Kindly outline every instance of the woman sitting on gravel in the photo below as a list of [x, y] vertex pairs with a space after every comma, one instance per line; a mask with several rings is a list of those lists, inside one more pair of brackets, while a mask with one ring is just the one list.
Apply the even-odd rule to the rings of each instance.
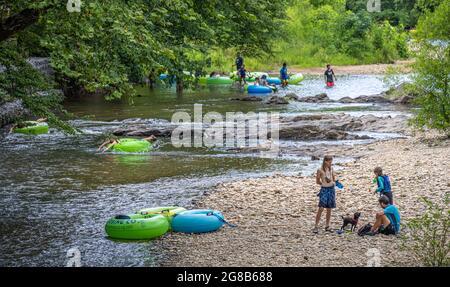
[[318, 233], [318, 227], [321, 217], [323, 210], [326, 209], [326, 224], [325, 231], [332, 232], [330, 228], [331, 210], [336, 207], [335, 198], [335, 183], [337, 179], [334, 171], [332, 165], [333, 158], [328, 155], [324, 157], [323, 162], [321, 168], [317, 170], [316, 179], [316, 183], [320, 185], [321, 187], [319, 194], [318, 193], [319, 199], [318, 210], [316, 216], [315, 227], [313, 231], [314, 233]]

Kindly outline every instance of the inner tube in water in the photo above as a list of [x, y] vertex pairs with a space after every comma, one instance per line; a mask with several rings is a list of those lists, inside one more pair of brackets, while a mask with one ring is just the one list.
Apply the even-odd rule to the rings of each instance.
[[[251, 72], [247, 74], [246, 79], [245, 77], [246, 82], [255, 82], [257, 77], [261, 77], [260, 78], [264, 75], [266, 75], [268, 78], [268, 74], [264, 72]], [[230, 78], [236, 81], [239, 81], [240, 79], [240, 78], [237, 71], [235, 72], [231, 72], [230, 74]]]
[[273, 92], [273, 89], [269, 87], [263, 86], [253, 85], [249, 85], [247, 89], [248, 93], [251, 94], [268, 94]]
[[115, 144], [111, 147], [111, 150], [115, 152], [127, 152], [131, 153], [144, 152], [149, 152], [152, 148], [152, 144], [149, 142], [145, 140], [141, 139], [130, 139], [126, 138], [124, 139], [119, 139], [119, 143]]
[[44, 134], [48, 133], [49, 129], [49, 127], [47, 123], [43, 122], [30, 121], [26, 121], [24, 127], [16, 128], [14, 130], [15, 133], [27, 134], [34, 135]]
[[175, 215], [184, 211], [186, 211], [186, 209], [182, 207], [173, 206], [170, 206], [166, 207], [158, 207], [148, 208], [142, 209], [135, 213], [143, 215], [154, 214], [159, 214], [165, 216], [168, 221], [170, 225], [172, 221], [172, 220]]
[[203, 85], [227, 85], [232, 84], [235, 82], [229, 77], [219, 76], [217, 77], [203, 77], [199, 78], [199, 83]]
[[289, 84], [293, 85], [297, 85], [298, 84], [304, 80], [304, 78], [303, 74], [299, 73], [296, 74], [291, 76], [288, 81], [289, 83]]
[[157, 214], [150, 214], [146, 215], [138, 214], [130, 214], [128, 215], [119, 215], [108, 220], [105, 226], [105, 231], [110, 238], [136, 240], [151, 239], [159, 237], [165, 234], [169, 229], [169, 223], [164, 216]]
[[270, 77], [266, 79], [268, 84], [275, 85], [281, 85], [281, 80], [278, 78]]
[[175, 215], [172, 220], [172, 230], [176, 232], [191, 233], [201, 233], [212, 232], [217, 230], [223, 226], [224, 222], [224, 217], [219, 211], [215, 210], [207, 210], [199, 209], [197, 210], [191, 210], [185, 211]]

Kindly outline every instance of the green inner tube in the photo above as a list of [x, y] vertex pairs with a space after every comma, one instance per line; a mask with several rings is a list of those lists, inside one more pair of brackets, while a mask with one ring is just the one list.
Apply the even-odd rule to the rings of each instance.
[[145, 152], [149, 152], [152, 148], [152, 144], [149, 142], [145, 140], [141, 139], [128, 139], [124, 138], [126, 139], [119, 139], [119, 143], [115, 144], [111, 147], [111, 150], [115, 152], [127, 152], [132, 153]]
[[205, 85], [224, 85], [233, 84], [234, 82], [235, 81], [228, 77], [202, 77], [200, 78], [199, 79], [199, 83]]
[[186, 209], [182, 207], [173, 206], [170, 206], [166, 207], [161, 207], [147, 208], [139, 210], [136, 214], [140, 214], [144, 215], [151, 214], [158, 214], [162, 215], [171, 223], [172, 220], [175, 215], [181, 212], [186, 211]]
[[[264, 75], [266, 75], [268, 78], [268, 74], [264, 72], [249, 72], [245, 80], [247, 81], [245, 82], [255, 82], [257, 77], [261, 77]], [[231, 72], [230, 74], [230, 78], [235, 81], [239, 81], [240, 79], [239, 75], [238, 77], [238, 72]]]
[[159, 237], [165, 234], [169, 229], [169, 222], [164, 216], [157, 214], [150, 214], [146, 215], [138, 214], [132, 214], [124, 216], [117, 216], [108, 220], [105, 226], [105, 230], [108, 236], [112, 238], [119, 239], [141, 240], [146, 239], [151, 239]]
[[297, 85], [298, 84], [304, 80], [304, 76], [300, 73], [296, 74], [290, 77], [288, 81], [289, 83], [289, 84], [293, 85]]
[[49, 129], [48, 124], [43, 122], [30, 121], [26, 121], [28, 122], [25, 122], [26, 127], [16, 128], [14, 130], [15, 133], [28, 134], [36, 135], [48, 133]]

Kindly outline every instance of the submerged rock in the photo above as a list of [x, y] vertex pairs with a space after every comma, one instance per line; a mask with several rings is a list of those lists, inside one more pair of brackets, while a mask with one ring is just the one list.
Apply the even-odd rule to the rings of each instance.
[[285, 98], [289, 100], [291, 100], [298, 101], [300, 98], [297, 94], [293, 93], [289, 93], [285, 95]]
[[390, 100], [383, 96], [385, 95], [373, 95], [369, 96], [361, 96], [354, 98], [346, 97], [342, 98], [337, 102], [344, 103], [391, 103], [391, 100]]
[[[363, 139], [360, 136], [351, 134], [343, 130], [331, 129], [327, 127], [319, 127], [321, 126], [307, 124], [307, 125], [288, 126], [280, 128], [279, 135], [280, 139], [303, 140], [342, 140], [359, 139]], [[364, 137], [365, 139], [368, 137]]]
[[406, 116], [386, 117], [379, 117], [372, 115], [366, 115], [359, 117], [355, 117], [344, 114], [306, 114], [308, 115], [290, 116], [285, 116], [280, 119], [280, 138], [288, 139], [309, 140], [346, 140], [373, 139], [368, 135], [360, 136], [351, 132], [359, 132], [363, 131], [370, 132], [390, 132], [403, 133], [407, 132]]
[[246, 96], [248, 97], [238, 98], [232, 98], [231, 101], [262, 101], [262, 98], [261, 97], [253, 96]]
[[326, 93], [322, 93], [315, 96], [303, 97], [298, 99], [299, 102], [316, 103], [333, 102], [328, 96]]
[[289, 104], [289, 101], [286, 99], [282, 97], [276, 96], [272, 96], [264, 103], [268, 104], [279, 105]]
[[172, 132], [172, 130], [166, 129], [144, 128], [146, 127], [128, 127], [126, 128], [118, 129], [112, 132], [116, 136], [130, 136], [143, 137], [147, 137], [153, 135], [157, 137], [170, 137]]

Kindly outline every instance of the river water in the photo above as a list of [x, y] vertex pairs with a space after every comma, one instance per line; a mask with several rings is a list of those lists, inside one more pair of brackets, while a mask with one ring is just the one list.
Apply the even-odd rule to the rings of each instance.
[[[66, 109], [77, 117], [71, 123], [85, 132], [82, 136], [68, 136], [53, 130], [48, 135], [30, 136], [11, 134], [0, 144], [0, 266], [65, 266], [69, 259], [67, 253], [70, 248], [77, 248], [80, 252], [82, 266], [157, 266], [162, 254], [150, 241], [130, 242], [116, 241], [106, 238], [103, 225], [111, 216], [132, 212], [145, 207], [169, 205], [178, 205], [188, 207], [204, 193], [218, 183], [251, 177], [260, 177], [276, 173], [309, 175], [317, 168], [318, 162], [312, 162], [307, 158], [286, 153], [276, 158], [263, 158], [256, 154], [205, 148], [174, 148], [168, 140], [162, 140], [158, 149], [148, 154], [100, 154], [95, 151], [105, 133], [132, 123], [147, 123], [157, 127], [167, 127], [174, 112], [181, 111], [192, 113], [194, 103], [203, 104], [203, 112], [215, 111], [223, 114], [227, 112], [276, 111], [282, 114], [329, 113], [342, 112], [353, 115], [373, 114], [379, 116], [394, 116], [404, 113], [385, 105], [359, 104], [311, 104], [295, 102], [288, 105], [273, 106], [258, 102], [229, 101], [240, 95], [238, 91], [222, 87], [207, 88], [187, 92], [182, 96], [177, 96], [173, 89], [158, 89], [151, 91], [144, 87], [137, 87], [139, 96], [134, 98], [134, 104], [130, 105], [127, 101], [106, 102], [100, 98], [82, 99], [66, 103]], [[337, 86], [331, 90], [324, 89], [322, 79], [312, 78], [305, 80], [303, 84], [280, 93], [294, 92], [301, 96], [311, 96], [326, 91], [331, 99], [377, 94], [385, 90], [380, 76], [349, 76], [340, 78]], [[305, 142], [285, 141], [280, 144], [287, 146], [314, 145], [318, 142]], [[321, 142], [323, 143], [355, 145], [369, 142], [364, 141]], [[377, 134], [375, 138], [382, 139], [397, 136], [390, 134]], [[344, 161], [349, 159], [342, 158], [336, 160]]]

